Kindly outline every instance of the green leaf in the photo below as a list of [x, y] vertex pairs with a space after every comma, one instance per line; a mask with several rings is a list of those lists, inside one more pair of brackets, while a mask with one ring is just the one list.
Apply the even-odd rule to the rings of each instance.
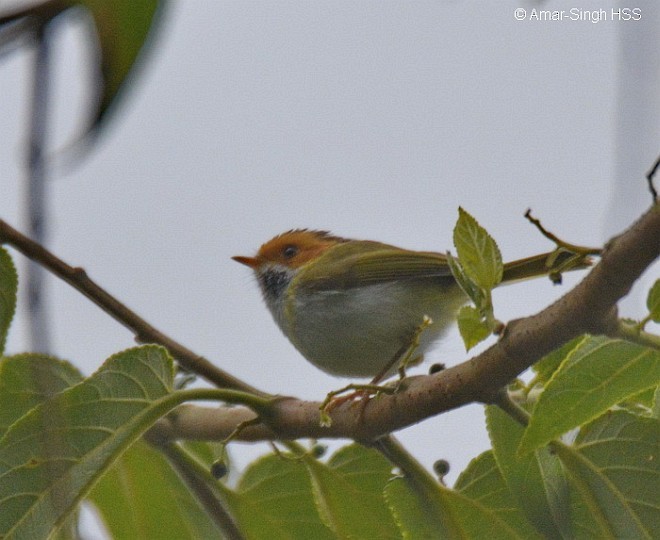
[[164, 2], [156, 0], [142, 0], [138, 2], [131, 0], [77, 0], [81, 5], [87, 8], [93, 17], [100, 46], [100, 67], [102, 78], [102, 86], [94, 123], [94, 128], [98, 126], [125, 87], [128, 86], [129, 77], [139, 64], [139, 56], [156, 24], [162, 18], [157, 16]]
[[460, 334], [465, 344], [466, 350], [469, 350], [476, 345], [487, 338], [491, 332], [487, 324], [482, 319], [479, 310], [471, 306], [464, 306], [460, 308], [457, 318], [457, 322]]
[[415, 491], [403, 477], [396, 477], [386, 485], [384, 494], [394, 518], [403, 538], [413, 539], [418, 538], [447, 538], [460, 537], [462, 532], [459, 524], [448, 511], [448, 505], [439, 493], [423, 495], [415, 493]]
[[81, 381], [83, 377], [77, 369], [69, 363], [45, 355], [28, 353], [4, 358], [0, 358], [0, 439], [10, 426], [34, 407], [54, 395]]
[[525, 517], [509, 489], [496, 462], [493, 451], [489, 450], [472, 460], [468, 466], [461, 474], [457, 480], [454, 489], [469, 498], [492, 510], [515, 531], [525, 538], [531, 539], [536, 538], [541, 538], [540, 534], [532, 527]]
[[279, 455], [269, 455], [258, 460], [246, 470], [239, 483], [236, 491], [229, 490], [219, 483], [217, 487], [218, 494], [230, 510], [232, 515], [246, 538], [257, 540], [299, 539], [304, 540], [309, 538], [330, 540], [335, 537], [323, 523], [315, 506], [311, 483], [306, 467], [300, 459], [285, 458]]
[[4, 248], [0, 247], [0, 355], [3, 354], [9, 327], [15, 313], [17, 292], [18, 279], [15, 267], [9, 254]]
[[601, 337], [592, 337], [585, 341], [571, 354], [567, 357], [541, 394], [535, 406], [528, 426], [522, 439], [519, 450], [521, 454], [530, 452], [562, 434], [595, 418], [611, 407], [648, 388], [655, 387], [660, 381], [660, 352], [633, 343]]
[[405, 478], [396, 478], [387, 484], [385, 492], [386, 498], [395, 516], [396, 521], [404, 538], [455, 538], [480, 540], [484, 538], [509, 540], [517, 538], [524, 539], [533, 538], [511, 527], [496, 510], [489, 508], [480, 502], [470, 498], [459, 492], [450, 490], [439, 484], [435, 490], [427, 490], [423, 493], [418, 489], [413, 489]]
[[310, 476], [316, 504], [323, 521], [338, 538], [401, 538], [383, 496], [384, 486], [391, 477], [392, 465], [376, 451], [357, 445], [350, 445], [336, 452], [327, 465], [310, 458], [304, 460]]
[[659, 447], [660, 435], [660, 423], [657, 419], [632, 415], [624, 411], [616, 411], [604, 415], [582, 429], [579, 434], [573, 447], [558, 443], [553, 443], [553, 449], [561, 460], [571, 481], [577, 489], [580, 499], [576, 504], [587, 508], [590, 515], [598, 529], [592, 537], [605, 538], [654, 538], [660, 528], [660, 513], [657, 494], [660, 465]]
[[529, 521], [546, 538], [568, 538], [573, 537], [570, 520], [570, 509], [567, 484], [559, 460], [551, 454], [548, 448], [542, 448], [521, 458], [517, 456], [516, 452], [525, 428], [512, 419], [500, 409], [494, 406], [487, 406], [486, 413], [488, 430], [491, 440], [496, 461], [508, 488]]
[[653, 416], [653, 407], [656, 388], [649, 388], [634, 395], [618, 404], [617, 408], [625, 409], [632, 414], [635, 414], [647, 416]]
[[113, 538], [157, 538], [161, 540], [194, 540], [202, 538], [216, 538], [219, 534], [218, 530], [181, 480], [161, 454], [139, 440], [125, 452], [102, 478], [92, 491], [89, 498], [96, 508], [103, 522]]
[[459, 286], [463, 291], [472, 301], [477, 306], [481, 306], [484, 304], [486, 297], [483, 290], [466, 275], [459, 261], [448, 252], [446, 255], [448, 265], [453, 276]]
[[568, 356], [578, 349], [582, 343], [590, 338], [587, 336], [579, 336], [553, 351], [548, 354], [531, 367], [536, 374], [532, 384], [544, 384], [548, 382], [564, 360]]
[[173, 362], [162, 347], [144, 345], [113, 356], [91, 377], [42, 403], [15, 422], [0, 440], [0, 534], [19, 539], [45, 538], [66, 519], [102, 474], [154, 421], [179, 402], [175, 399], [166, 399], [172, 389]]
[[654, 284], [650, 290], [647, 299], [647, 305], [651, 319], [656, 323], [660, 323], [660, 279], [657, 279]]
[[[98, 60], [93, 67], [97, 70], [95, 74], [96, 92], [88, 101], [93, 102], [92, 120], [89, 131], [84, 135], [94, 134], [130, 83], [130, 78], [144, 62], [144, 53], [160, 20], [165, 0], [60, 0], [43, 0], [25, 7], [20, 7], [0, 13], [6, 24], [20, 20], [31, 19], [52, 25], [53, 21], [63, 19], [67, 13], [77, 17], [79, 7], [85, 8], [89, 13], [93, 22], [93, 28], [90, 34], [95, 33], [99, 43], [88, 43], [87, 49], [98, 49]], [[17, 24], [17, 31], [10, 37], [16, 40], [20, 38], [33, 38], [34, 24]]]
[[459, 217], [454, 229], [453, 238], [460, 263], [467, 276], [483, 289], [490, 290], [501, 282], [503, 273], [503, 267], [501, 255], [497, 244], [484, 228], [480, 226], [476, 220], [462, 208], [459, 208]]

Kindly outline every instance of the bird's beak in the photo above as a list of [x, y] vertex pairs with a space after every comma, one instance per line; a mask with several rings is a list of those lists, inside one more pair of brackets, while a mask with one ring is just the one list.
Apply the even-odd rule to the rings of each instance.
[[236, 261], [253, 269], [257, 269], [260, 265], [260, 262], [258, 258], [241, 256], [233, 256], [232, 259]]

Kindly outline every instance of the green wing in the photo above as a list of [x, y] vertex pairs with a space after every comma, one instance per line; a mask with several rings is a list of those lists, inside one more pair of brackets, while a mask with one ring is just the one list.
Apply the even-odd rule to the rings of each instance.
[[[296, 279], [298, 287], [303, 281], [305, 287], [320, 290], [345, 289], [367, 285], [397, 281], [435, 278], [441, 280], [454, 281], [445, 255], [440, 253], [404, 250], [390, 245], [368, 241], [350, 241], [331, 248], [317, 260], [304, 266]], [[591, 259], [583, 257], [562, 268], [574, 255], [569, 252], [557, 254], [550, 252], [506, 263], [504, 269], [503, 282], [510, 282], [548, 274], [552, 269], [571, 270], [585, 268], [591, 265]]]
[[359, 287], [365, 285], [412, 279], [435, 278], [453, 278], [445, 255], [439, 253], [410, 251], [377, 242], [361, 241], [352, 241], [332, 248], [313, 263], [303, 268], [297, 280], [303, 279], [306, 287], [322, 290], [326, 289]]

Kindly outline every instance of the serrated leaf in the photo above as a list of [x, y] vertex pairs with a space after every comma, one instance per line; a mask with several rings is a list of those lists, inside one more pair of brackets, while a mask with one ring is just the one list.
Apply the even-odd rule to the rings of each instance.
[[468, 351], [473, 347], [488, 337], [491, 332], [487, 325], [482, 319], [479, 311], [475, 308], [471, 306], [464, 306], [458, 311], [457, 322], [460, 334]]
[[79, 371], [69, 363], [46, 355], [30, 353], [0, 358], [0, 439], [10, 426], [29, 411], [50, 397], [80, 382], [83, 378]]
[[660, 323], [660, 279], [658, 279], [651, 288], [648, 294], [647, 299], [647, 307], [652, 320], [657, 323]]
[[581, 343], [590, 338], [587, 336], [579, 336], [553, 351], [548, 354], [531, 367], [536, 374], [534, 383], [544, 384], [548, 382], [565, 359], [576, 350], [577, 350]]
[[573, 447], [562, 444], [553, 444], [553, 449], [561, 460], [572, 483], [576, 486], [580, 499], [576, 504], [586, 507], [593, 521], [591, 525], [593, 537], [606, 538], [654, 538], [660, 528], [660, 510], [658, 506], [657, 490], [660, 473], [660, 458], [659, 454], [660, 424], [657, 419], [632, 415], [624, 411], [616, 411], [602, 416], [581, 430]]
[[230, 510], [234, 519], [246, 537], [255, 540], [275, 540], [316, 538], [329, 540], [335, 537], [323, 523], [315, 506], [310, 479], [306, 467], [300, 459], [287, 459], [278, 455], [268, 455], [251, 464], [240, 479], [237, 489], [233, 491], [218, 483], [218, 491]]
[[396, 478], [386, 485], [385, 494], [403, 536], [408, 539], [427, 538], [459, 538], [468, 540], [495, 539], [526, 539], [530, 537], [514, 529], [500, 516], [498, 511], [489, 508], [457, 491], [450, 490], [438, 484], [436, 490], [427, 490], [423, 493], [418, 489], [412, 488], [405, 478]]
[[219, 537], [219, 531], [161, 454], [141, 441], [138, 441], [121, 456], [90, 493], [89, 499], [95, 506], [103, 522], [113, 538], [157, 538], [161, 540], [193, 540]]
[[525, 517], [510, 491], [497, 464], [493, 451], [489, 450], [472, 460], [468, 466], [459, 476], [454, 487], [458, 492], [492, 510], [515, 531], [527, 539], [541, 538], [540, 534], [532, 527]]
[[510, 491], [530, 523], [546, 538], [573, 538], [570, 520], [570, 509], [567, 484], [559, 460], [551, 454], [548, 448], [542, 448], [523, 457], [518, 457], [516, 452], [525, 428], [494, 406], [487, 406], [486, 413], [488, 430], [497, 464]]
[[447, 262], [451, 272], [458, 285], [476, 306], [481, 306], [484, 301], [484, 293], [465, 273], [458, 260], [452, 256], [448, 251], [447, 253]]
[[448, 505], [441, 501], [441, 494], [434, 494], [427, 496], [418, 496], [403, 477], [397, 477], [386, 484], [384, 493], [388, 504], [403, 538], [407, 539], [426, 538], [446, 538], [461, 537], [460, 525], [454, 521], [448, 511]]
[[649, 416], [653, 416], [653, 411], [654, 399], [656, 388], [649, 388], [639, 393], [634, 395], [618, 404], [618, 408], [624, 409], [633, 414]]
[[118, 456], [144, 432], [158, 418], [178, 403], [177, 399], [169, 399], [173, 380], [173, 362], [162, 347], [143, 346], [114, 355], [91, 377], [45, 401], [15, 422], [0, 440], [0, 533], [9, 538], [25, 539], [44, 538], [67, 518], [94, 483]]
[[459, 260], [466, 275], [480, 287], [487, 290], [491, 290], [501, 282], [503, 273], [503, 265], [500, 251], [495, 241], [477, 221], [462, 208], [459, 208], [459, 217], [454, 229], [453, 238]]
[[320, 514], [324, 522], [338, 538], [401, 538], [383, 496], [383, 488], [391, 477], [391, 464], [376, 451], [357, 445], [350, 445], [339, 450], [329, 461], [327, 466], [314, 459], [305, 459], [312, 484], [315, 501]]
[[595, 418], [611, 407], [648, 388], [655, 387], [660, 381], [660, 352], [633, 343], [601, 337], [592, 337], [582, 343], [579, 348], [567, 357], [539, 397], [520, 445], [519, 452], [523, 454], [538, 448], [566, 432]]
[[5, 249], [0, 246], [0, 355], [3, 354], [8, 331], [15, 312], [16, 306], [18, 279], [15, 267], [9, 254]]

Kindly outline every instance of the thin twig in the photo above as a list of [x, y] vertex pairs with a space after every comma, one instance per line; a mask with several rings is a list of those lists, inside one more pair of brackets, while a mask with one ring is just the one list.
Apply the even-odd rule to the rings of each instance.
[[654, 205], [658, 200], [658, 193], [654, 185], [655, 176], [657, 172], [660, 167], [660, 155], [656, 160], [653, 166], [649, 171], [646, 176], [648, 182], [650, 193], [651, 191]]
[[35, 5], [23, 6], [19, 7], [13, 11], [8, 10], [0, 13], [0, 26], [18, 21], [24, 19], [32, 19], [36, 25], [44, 24], [66, 10], [73, 7], [73, 3], [67, 0], [47, 0]]
[[557, 245], [558, 247], [563, 248], [571, 252], [582, 255], [600, 255], [602, 251], [600, 248], [593, 248], [580, 246], [563, 241], [544, 227], [538, 219], [533, 217], [531, 213], [531, 209], [528, 209], [524, 215], [543, 235]]
[[[48, 229], [48, 218], [46, 204], [46, 170], [45, 155], [48, 114], [48, 99], [50, 76], [50, 33], [48, 25], [40, 25], [34, 35], [35, 49], [32, 100], [26, 166], [28, 176], [26, 198], [28, 236], [44, 246]], [[45, 269], [34, 261], [27, 259], [26, 281], [27, 301], [29, 315], [28, 319], [30, 351], [48, 353], [50, 349], [48, 314], [46, 303], [45, 278]]]
[[232, 376], [155, 328], [90, 279], [82, 268], [72, 267], [38, 244], [16, 230], [4, 221], [0, 219], [0, 242], [10, 245], [30, 259], [38, 263], [83, 294], [118, 322], [133, 332], [137, 341], [143, 343], [155, 343], [164, 346], [184, 368], [199, 375], [220, 388], [230, 388], [266, 397], [267, 394]]
[[0, 60], [17, 50], [23, 45], [25, 40], [29, 38], [29, 32], [34, 25], [29, 20], [23, 19], [17, 19], [19, 20], [7, 24], [4, 26], [0, 26]]

